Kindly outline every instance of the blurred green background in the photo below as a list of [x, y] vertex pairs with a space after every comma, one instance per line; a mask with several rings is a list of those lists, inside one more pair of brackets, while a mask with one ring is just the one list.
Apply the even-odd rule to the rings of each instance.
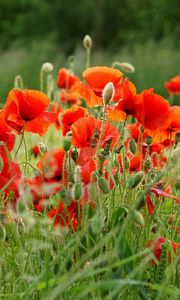
[[[91, 35], [93, 39], [93, 50], [92, 65], [111, 65], [113, 61], [128, 61], [135, 66], [136, 72], [127, 76], [137, 85], [138, 92], [145, 88], [154, 87], [156, 92], [168, 97], [163, 83], [180, 72], [179, 64], [180, 60], [180, 20], [179, 0], [90, 0], [0, 0], [0, 103], [4, 102], [8, 92], [13, 86], [14, 77], [19, 74], [23, 77], [26, 88], [39, 88], [39, 73], [41, 64], [47, 61], [51, 62], [55, 65], [54, 76], [56, 76], [58, 69], [63, 66], [68, 67], [68, 55], [74, 55], [75, 59], [74, 70], [79, 76], [85, 67], [85, 52], [82, 45], [82, 40], [85, 34]], [[176, 97], [177, 105], [180, 100]]]

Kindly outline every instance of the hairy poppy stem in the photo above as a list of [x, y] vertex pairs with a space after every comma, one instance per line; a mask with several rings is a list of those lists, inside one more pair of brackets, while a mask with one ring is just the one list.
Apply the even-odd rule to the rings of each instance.
[[106, 115], [105, 112], [105, 106], [106, 108], [105, 104], [103, 104], [102, 109], [102, 124], [100, 130], [100, 134], [97, 147], [95, 156], [96, 158], [96, 170], [98, 173], [98, 158], [101, 146], [101, 143], [104, 132], [105, 120]]

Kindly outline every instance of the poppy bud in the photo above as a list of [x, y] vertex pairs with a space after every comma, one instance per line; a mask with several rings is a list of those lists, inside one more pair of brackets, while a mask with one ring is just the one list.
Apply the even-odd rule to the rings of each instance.
[[128, 187], [131, 189], [135, 188], [141, 181], [143, 179], [144, 173], [143, 171], [139, 171], [138, 173], [131, 175], [128, 179]]
[[60, 197], [62, 200], [66, 200], [67, 196], [67, 192], [66, 188], [62, 188], [59, 193], [60, 195]]
[[99, 177], [98, 180], [98, 185], [100, 189], [104, 194], [108, 194], [110, 190], [109, 187], [109, 185], [106, 179], [102, 177]]
[[103, 101], [106, 106], [112, 99], [113, 99], [115, 91], [114, 86], [112, 82], [110, 82], [106, 84], [103, 90], [102, 95]]
[[145, 141], [147, 145], [151, 145], [152, 141], [152, 137], [151, 136], [147, 136], [145, 140]]
[[140, 210], [145, 202], [145, 195], [144, 191], [141, 191], [141, 190], [137, 193], [135, 201], [135, 206], [136, 210]]
[[6, 234], [6, 232], [4, 227], [1, 223], [0, 225], [0, 241], [1, 241], [5, 240]]
[[136, 143], [134, 139], [132, 138], [130, 141], [129, 148], [132, 154], [135, 154], [137, 149]]
[[3, 170], [4, 164], [3, 160], [0, 156], [0, 172]]
[[85, 35], [84, 39], [83, 40], [83, 44], [84, 48], [89, 49], [87, 48], [92, 48], [92, 39], [89, 35]]
[[146, 160], [144, 163], [144, 169], [146, 170], [150, 168], [151, 166], [151, 161], [150, 160]]
[[74, 181], [76, 182], [80, 182], [81, 180], [81, 167], [77, 165], [74, 170]]
[[43, 63], [42, 67], [43, 71], [48, 73], [53, 71], [53, 64], [48, 62], [44, 63]]
[[42, 154], [43, 152], [43, 154], [47, 152], [48, 150], [47, 146], [45, 144], [41, 142], [38, 143], [39, 149], [41, 152]]
[[75, 184], [73, 188], [73, 197], [75, 200], [79, 200], [81, 198], [82, 194], [82, 184], [79, 182], [75, 183]]
[[122, 148], [123, 148], [124, 145], [121, 145], [117, 148], [115, 148], [115, 153], [119, 154], [120, 153]]
[[126, 171], [127, 170], [129, 169], [129, 161], [127, 157], [125, 156], [123, 160], [123, 164]]
[[117, 62], [119, 61], [113, 63], [113, 68], [116, 64], [117, 65], [125, 72], [131, 73], [135, 72], [135, 69], [133, 65], [127, 62]]
[[71, 146], [71, 144], [72, 138], [69, 136], [67, 134], [63, 141], [63, 148], [66, 152], [69, 151], [69, 150]]
[[131, 217], [133, 220], [134, 221], [139, 225], [144, 226], [144, 219], [142, 213], [137, 210], [131, 210], [130, 215], [131, 213]]

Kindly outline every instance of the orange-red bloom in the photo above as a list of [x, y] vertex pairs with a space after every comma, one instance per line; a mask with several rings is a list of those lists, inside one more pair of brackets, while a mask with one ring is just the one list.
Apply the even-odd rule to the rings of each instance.
[[175, 94], [180, 95], [180, 75], [176, 75], [178, 76], [173, 77], [170, 81], [165, 83], [165, 86], [169, 93], [170, 94]]
[[102, 105], [102, 94], [103, 90], [107, 83], [112, 82], [116, 92], [116, 88], [121, 82], [121, 80], [123, 75], [119, 70], [103, 66], [98, 66], [96, 67], [88, 68], [87, 70], [83, 72], [83, 78], [85, 79], [86, 83], [86, 84], [81, 83], [77, 83], [74, 87], [74, 88], [79, 94], [79, 96], [85, 100], [88, 106], [92, 107]]
[[70, 89], [75, 83], [79, 81], [79, 78], [76, 76], [69, 70], [65, 68], [61, 68], [58, 72], [57, 84], [59, 88]]
[[50, 102], [49, 98], [43, 93], [39, 91], [33, 90], [22, 90], [12, 89], [9, 94], [6, 102], [2, 112], [3, 117], [8, 125], [12, 128], [18, 133], [20, 133], [23, 131], [28, 131], [42, 135], [46, 132], [51, 123], [55, 122], [57, 115], [56, 113], [52, 113], [44, 111], [48, 108]]
[[5, 144], [9, 151], [11, 151], [13, 148], [15, 141], [15, 137], [14, 133], [13, 133], [11, 128], [7, 125], [2, 115], [3, 115], [1, 111], [0, 113], [0, 141], [5, 143]]
[[72, 108], [68, 109], [62, 113], [61, 123], [62, 127], [62, 131], [63, 135], [66, 135], [67, 132], [71, 130], [71, 125], [79, 119], [88, 115], [88, 112], [82, 107], [74, 105]]
[[[100, 134], [102, 123], [100, 120], [98, 120], [91, 116], [92, 117], [87, 117], [81, 118], [74, 123], [71, 127], [73, 135], [72, 136], [72, 142], [75, 146], [79, 148], [84, 147], [96, 147]], [[104, 128], [104, 132], [102, 136], [101, 147], [103, 148], [111, 139], [111, 147], [113, 146], [119, 136], [119, 132], [116, 127], [115, 127], [111, 124], [107, 122], [106, 121]]]
[[[154, 256], [155, 256], [158, 261], [160, 261], [163, 248], [164, 243], [169, 240], [167, 240], [167, 239], [163, 237], [159, 237], [157, 241], [155, 241], [153, 240], [148, 243], [147, 247], [151, 249], [153, 249]], [[172, 247], [175, 253], [176, 253], [178, 247], [179, 249], [180, 247], [180, 243], [177, 243], [170, 241]], [[155, 259], [154, 261], [153, 258], [150, 262], [154, 264], [155, 266], [156, 264]]]
[[153, 89], [148, 89], [150, 90], [144, 90], [141, 94], [137, 95], [138, 106], [138, 110], [132, 115], [147, 129], [151, 129], [153, 130], [157, 128], [162, 125], [166, 118], [169, 112], [169, 108], [170, 108], [168, 101], [159, 95], [154, 93]]

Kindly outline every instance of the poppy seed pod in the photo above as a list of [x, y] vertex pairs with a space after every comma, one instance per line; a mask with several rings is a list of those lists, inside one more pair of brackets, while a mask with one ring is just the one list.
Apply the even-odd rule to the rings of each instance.
[[152, 141], [152, 137], [151, 136], [147, 136], [145, 141], [147, 145], [151, 145]]
[[112, 82], [110, 82], [106, 84], [103, 90], [102, 95], [103, 101], [105, 105], [109, 104], [109, 102], [113, 99], [115, 92], [114, 86]]
[[43, 71], [48, 73], [53, 71], [53, 64], [48, 62], [44, 63], [43, 63], [42, 67]]
[[84, 48], [89, 49], [87, 48], [92, 48], [92, 39], [89, 35], [85, 35], [84, 39], [83, 40], [83, 44]]
[[100, 189], [104, 194], [108, 194], [110, 190], [109, 187], [109, 185], [106, 179], [102, 177], [99, 177], [98, 181], [98, 185]]
[[138, 185], [141, 181], [143, 179], [144, 173], [143, 171], [139, 171], [138, 173], [131, 175], [128, 179], [128, 186], [131, 190], [132, 189], [138, 186]]
[[70, 147], [71, 147], [72, 137], [67, 135], [66, 136], [63, 141], [63, 148], [66, 152], [69, 151]]

